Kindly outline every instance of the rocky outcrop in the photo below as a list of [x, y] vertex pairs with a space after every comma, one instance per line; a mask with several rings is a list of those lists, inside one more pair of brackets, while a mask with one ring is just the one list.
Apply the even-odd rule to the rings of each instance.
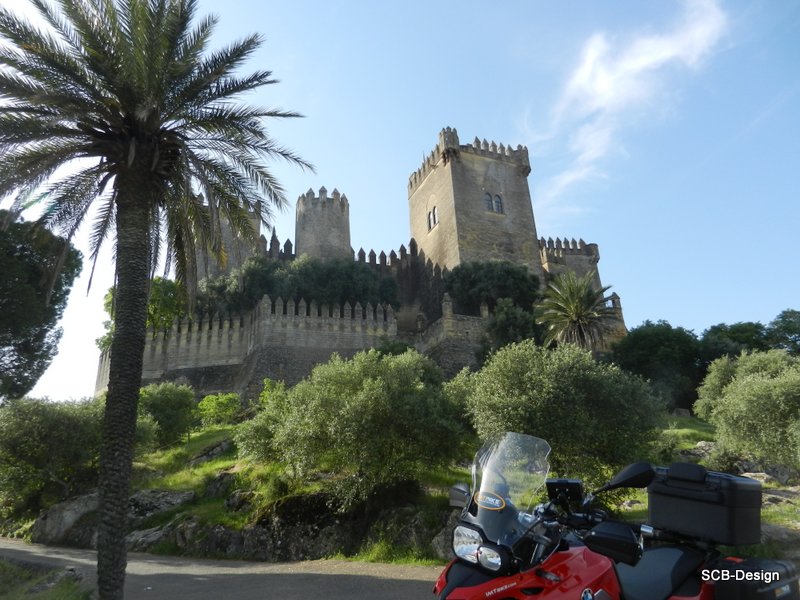
[[53, 506], [37, 518], [31, 530], [31, 542], [52, 545], [68, 544], [70, 531], [80, 522], [84, 521], [90, 514], [95, 512], [99, 505], [99, 498], [96, 492], [71, 499]]
[[[97, 523], [96, 514], [99, 504], [98, 493], [91, 493], [54, 505], [38, 517], [31, 530], [31, 540], [36, 543], [51, 545], [61, 545], [88, 548], [96, 548], [96, 531]], [[195, 500], [195, 493], [190, 491], [186, 492], [162, 490], [143, 490], [130, 497], [129, 510], [129, 526], [136, 527], [150, 518], [170, 511]]]
[[230, 451], [233, 447], [233, 442], [229, 439], [225, 439], [209, 447], [204, 449], [202, 453], [191, 459], [188, 464], [193, 467], [218, 458]]
[[[195, 518], [183, 519], [179, 517], [163, 526], [134, 532], [126, 538], [129, 550], [148, 551], [161, 544], [175, 549], [181, 554], [204, 557], [233, 558], [273, 562], [321, 559], [337, 553], [352, 554], [365, 545], [380, 539], [398, 546], [415, 547], [445, 557], [449, 554], [454, 520], [449, 511], [422, 514], [413, 506], [377, 511], [363, 510], [342, 514], [331, 511], [323, 494], [283, 498], [260, 516], [255, 522], [239, 531], [220, 525], [205, 525]], [[237, 490], [230, 495], [240, 498], [248, 493]], [[431, 540], [438, 537], [440, 549], [435, 550]]]

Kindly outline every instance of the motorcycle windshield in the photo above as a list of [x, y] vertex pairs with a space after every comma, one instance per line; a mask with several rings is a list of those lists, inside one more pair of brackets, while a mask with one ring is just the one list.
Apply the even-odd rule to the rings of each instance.
[[470, 521], [482, 529], [487, 540], [511, 547], [522, 537], [528, 527], [518, 519], [519, 511], [529, 512], [535, 503], [538, 492], [544, 484], [549, 471], [548, 455], [552, 449], [546, 441], [529, 435], [508, 432], [498, 440], [486, 443], [476, 454], [472, 470], [472, 483], [473, 497], [469, 509]]

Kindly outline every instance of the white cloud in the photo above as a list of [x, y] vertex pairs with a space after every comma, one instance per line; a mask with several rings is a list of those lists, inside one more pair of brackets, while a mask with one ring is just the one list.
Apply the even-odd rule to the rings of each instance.
[[620, 42], [603, 32], [594, 33], [584, 44], [579, 62], [570, 75], [559, 100], [554, 107], [552, 135], [567, 140], [569, 161], [563, 172], [544, 182], [537, 203], [546, 206], [577, 183], [602, 174], [599, 163], [612, 152], [619, 149], [623, 123], [631, 123], [633, 119], [657, 109], [654, 100], [665, 87], [669, 68], [697, 69], [714, 49], [726, 29], [727, 17], [715, 0], [684, 0], [682, 16], [671, 30], [661, 34], [637, 35], [625, 42]]

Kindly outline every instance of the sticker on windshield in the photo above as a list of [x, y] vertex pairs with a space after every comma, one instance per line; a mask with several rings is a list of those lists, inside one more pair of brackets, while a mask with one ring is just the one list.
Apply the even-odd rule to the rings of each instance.
[[505, 508], [506, 504], [505, 500], [497, 494], [490, 492], [477, 492], [475, 495], [475, 501], [478, 506], [485, 509], [499, 511]]

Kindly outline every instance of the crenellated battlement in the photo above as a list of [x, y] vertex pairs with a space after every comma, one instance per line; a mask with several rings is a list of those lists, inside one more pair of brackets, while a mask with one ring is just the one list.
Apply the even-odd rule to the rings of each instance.
[[343, 212], [349, 212], [349, 202], [345, 194], [341, 194], [335, 187], [330, 196], [324, 186], [319, 189], [318, 195], [310, 188], [306, 193], [299, 195], [296, 206], [297, 213], [312, 209], [324, 209], [334, 207], [339, 209]]
[[599, 257], [599, 252], [597, 244], [592, 243], [588, 244], [582, 239], [577, 240], [564, 238], [549, 239], [541, 238], [539, 241], [539, 248], [544, 262], [551, 261], [557, 261], [567, 256], [574, 256]]
[[255, 321], [290, 319], [301, 325], [315, 327], [320, 320], [342, 321], [343, 325], [348, 326], [355, 325], [362, 328], [376, 328], [389, 329], [395, 321], [394, 311], [391, 305], [378, 305], [345, 302], [344, 304], [321, 304], [314, 301], [308, 302], [302, 299], [297, 302], [293, 299], [285, 300], [280, 297], [272, 299], [266, 294], [256, 307], [254, 317]]
[[[466, 315], [445, 293], [446, 274], [463, 263], [505, 260], [524, 266], [545, 286], [553, 278], [570, 271], [580, 276], [591, 274], [598, 289], [602, 287], [597, 265], [600, 257], [597, 245], [565, 238], [539, 238], [534, 219], [528, 179], [531, 169], [528, 148], [475, 138], [471, 143], [461, 144], [456, 128], [446, 127], [440, 131], [436, 145], [408, 180], [410, 241], [391, 250], [366, 250], [350, 243], [349, 198], [335, 189], [308, 190], [296, 199], [295, 236], [282, 243], [274, 228], [260, 237], [257, 254], [271, 260], [288, 262], [305, 255], [320, 261], [353, 260], [376, 274], [382, 290], [396, 293], [396, 306], [365, 304], [322, 304], [308, 300], [264, 297], [251, 309], [242, 315], [199, 315], [175, 323], [168, 331], [148, 331], [144, 359], [143, 384], [169, 380], [192, 385], [199, 395], [235, 390], [252, 399], [258, 396], [265, 376], [292, 385], [309, 376], [315, 366], [329, 361], [334, 353], [346, 358], [389, 341], [403, 341], [432, 357], [450, 376], [474, 362], [490, 310], [485, 305], [478, 314]], [[108, 353], [101, 355], [96, 391], [104, 390], [108, 375]], [[618, 335], [625, 335], [620, 298], [612, 296], [610, 301], [618, 316]], [[228, 233], [224, 243], [233, 255], [239, 240]], [[246, 258], [244, 253], [228, 263], [227, 272]], [[257, 221], [258, 207], [247, 216]]]
[[422, 164], [409, 178], [408, 190], [410, 194], [417, 188], [429, 173], [441, 163], [445, 165], [449, 159], [458, 157], [460, 153], [467, 153], [483, 157], [487, 157], [514, 163], [521, 168], [526, 177], [530, 172], [530, 163], [527, 146], [518, 145], [514, 150], [510, 145], [498, 144], [494, 141], [480, 140], [476, 137], [472, 144], [460, 145], [456, 128], [446, 127], [440, 132], [438, 144], [429, 155], [423, 160]]
[[331, 197], [323, 185], [316, 196], [312, 189], [299, 197], [296, 205], [295, 238], [297, 255], [304, 254], [322, 260], [334, 258], [352, 258], [352, 251], [350, 240], [349, 203], [347, 197], [334, 188]]

